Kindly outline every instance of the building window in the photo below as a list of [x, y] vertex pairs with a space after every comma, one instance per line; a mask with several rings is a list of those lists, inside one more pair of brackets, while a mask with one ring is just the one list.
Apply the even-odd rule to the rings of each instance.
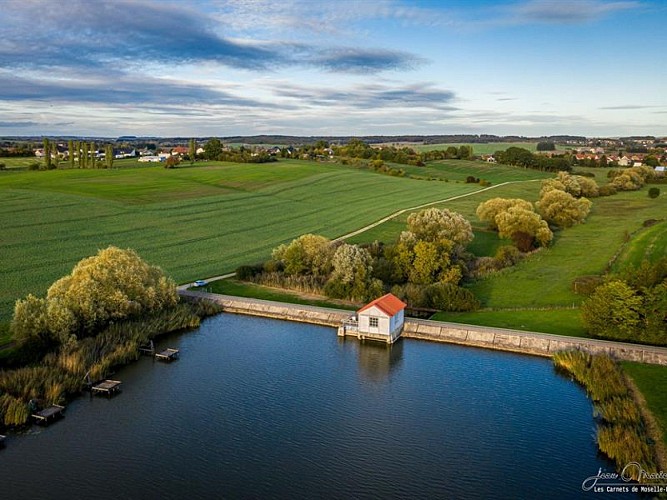
[[369, 327], [373, 328], [377, 328], [378, 326], [378, 318], [376, 317], [370, 317], [369, 320]]

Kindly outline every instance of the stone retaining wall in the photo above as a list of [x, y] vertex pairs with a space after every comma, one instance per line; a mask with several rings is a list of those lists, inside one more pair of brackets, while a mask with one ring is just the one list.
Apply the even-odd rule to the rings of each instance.
[[208, 293], [198, 292], [179, 291], [180, 295], [187, 298], [205, 298], [220, 304], [225, 312], [258, 316], [284, 320], [328, 326], [338, 328], [342, 322], [355, 312], [349, 311], [303, 305], [282, 303], [257, 299], [252, 299]]
[[[667, 348], [655, 347], [624, 343], [504, 329], [414, 319], [410, 318], [405, 321], [402, 337], [451, 343], [551, 357], [556, 351], [577, 349], [596, 354], [606, 354], [617, 359], [663, 365], [667, 365]], [[338, 328], [353, 312], [343, 310], [292, 304], [199, 292], [191, 292], [182, 290], [178, 292], [185, 298], [203, 298], [212, 300], [221, 305], [226, 312], [259, 316], [291, 321], [302, 322]]]
[[406, 319], [402, 337], [452, 343], [545, 356], [551, 356], [557, 351], [577, 349], [596, 354], [605, 354], [620, 360], [634, 361], [654, 364], [667, 365], [667, 348], [656, 347], [591, 339], [486, 327], [412, 319]]

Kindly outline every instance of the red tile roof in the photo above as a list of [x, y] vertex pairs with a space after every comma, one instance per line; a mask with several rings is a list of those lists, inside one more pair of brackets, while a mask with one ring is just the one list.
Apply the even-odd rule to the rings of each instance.
[[376, 306], [381, 310], [390, 316], [393, 316], [401, 310], [402, 310], [408, 305], [402, 301], [391, 293], [389, 293], [379, 298], [374, 300], [357, 311], [358, 314], [374, 306]]

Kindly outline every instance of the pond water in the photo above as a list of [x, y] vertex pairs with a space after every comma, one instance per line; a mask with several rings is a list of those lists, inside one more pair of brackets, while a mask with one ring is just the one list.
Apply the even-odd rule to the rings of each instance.
[[147, 358], [119, 370], [114, 377], [123, 381], [123, 391], [113, 399], [84, 396], [68, 404], [66, 418], [46, 428], [34, 427], [25, 435], [11, 435], [0, 455], [0, 498], [100, 499], [137, 498], [552, 498], [591, 497], [580, 489], [583, 479], [611, 466], [596, 455], [591, 403], [578, 386], [555, 373], [550, 360], [540, 358], [465, 347], [403, 339], [393, 346], [338, 339], [334, 329], [258, 318], [222, 314], [206, 320], [198, 330], [160, 339], [159, 346], [180, 348], [180, 359], [167, 365]]

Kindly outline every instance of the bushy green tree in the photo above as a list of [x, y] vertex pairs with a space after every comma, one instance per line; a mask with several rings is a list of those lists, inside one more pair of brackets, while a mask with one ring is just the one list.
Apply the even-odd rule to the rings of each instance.
[[43, 298], [39, 298], [29, 294], [25, 299], [21, 299], [16, 302], [10, 329], [13, 337], [21, 347], [31, 343], [35, 344], [37, 348], [47, 347], [55, 342], [49, 327], [49, 321], [47, 315], [47, 301]]
[[542, 219], [539, 214], [520, 206], [513, 206], [505, 211], [498, 214], [495, 219], [498, 227], [499, 235], [502, 238], [512, 239], [520, 250], [524, 252], [531, 250], [535, 245], [542, 246], [547, 246], [553, 238], [553, 234], [549, 228], [547, 222]]
[[637, 337], [637, 333], [641, 323], [642, 299], [633, 288], [623, 281], [614, 279], [598, 287], [588, 299], [582, 303], [581, 310], [583, 320], [590, 334], [594, 336], [620, 340], [629, 340]]
[[528, 201], [520, 199], [493, 198], [482, 203], [477, 207], [476, 212], [477, 215], [480, 220], [488, 223], [490, 229], [497, 230], [498, 226], [496, 220], [496, 216], [500, 213], [507, 211], [510, 207], [519, 207], [533, 211], [533, 205]]
[[429, 208], [416, 213], [410, 214], [407, 219], [407, 225], [408, 231], [412, 232], [416, 239], [432, 242], [436, 242], [442, 240], [448, 240], [457, 245], [463, 247], [472, 241], [474, 237], [471, 225], [461, 214], [445, 209]]
[[581, 198], [577, 199], [567, 192], [554, 189], [544, 192], [541, 198], [536, 205], [540, 213], [545, 220], [562, 228], [570, 227], [584, 221], [588, 214], [592, 205], [591, 201], [585, 198]]
[[216, 138], [210, 138], [203, 147], [204, 151], [204, 157], [208, 160], [217, 160], [221, 155], [223, 151], [222, 148], [222, 144], [220, 140]]
[[160, 268], [147, 264], [132, 250], [123, 250], [112, 246], [100, 251], [94, 256], [81, 260], [74, 268], [72, 273], [56, 281], [47, 291], [46, 308], [49, 328], [53, 334], [62, 340], [70, 335], [85, 336], [93, 334], [110, 322], [157, 311], [175, 305], [178, 301], [175, 283], [164, 275]]
[[332, 260], [333, 270], [330, 278], [325, 287], [325, 293], [329, 296], [335, 298], [342, 298], [361, 301], [371, 299], [381, 295], [383, 290], [382, 282], [372, 277], [372, 259], [370, 254], [367, 250], [356, 245], [344, 244], [337, 248]]
[[305, 234], [297, 238], [287, 245], [281, 245], [274, 250], [272, 256], [274, 260], [282, 262], [284, 266], [284, 272], [289, 275], [295, 275], [312, 274], [316, 276], [323, 276], [328, 274], [331, 270], [331, 261], [334, 250], [329, 239], [319, 235], [309, 234]]

